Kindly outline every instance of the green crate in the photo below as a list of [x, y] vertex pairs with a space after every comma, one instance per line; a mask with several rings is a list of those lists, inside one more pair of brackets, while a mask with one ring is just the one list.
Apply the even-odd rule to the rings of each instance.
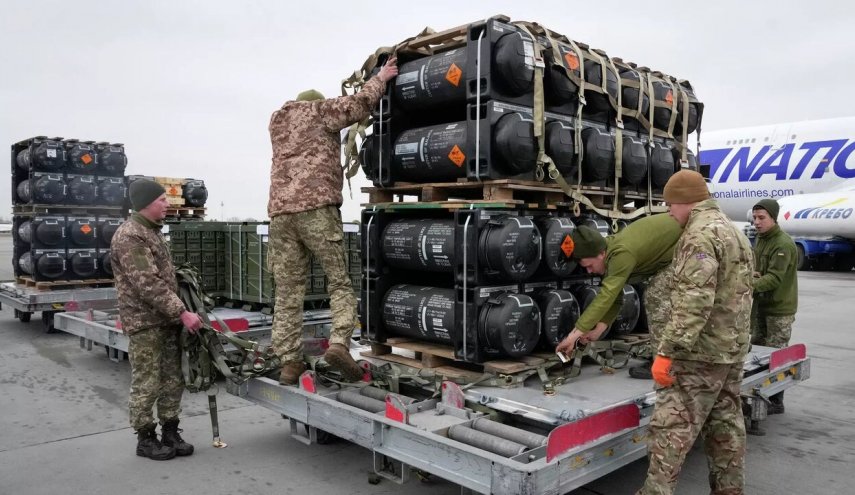
[[195, 252], [188, 251], [186, 254], [186, 262], [192, 265], [201, 271], [202, 265], [201, 261], [202, 257], [200, 252]]
[[173, 265], [177, 267], [181, 265], [187, 261], [186, 253], [182, 251], [180, 252], [172, 252], [172, 259]]

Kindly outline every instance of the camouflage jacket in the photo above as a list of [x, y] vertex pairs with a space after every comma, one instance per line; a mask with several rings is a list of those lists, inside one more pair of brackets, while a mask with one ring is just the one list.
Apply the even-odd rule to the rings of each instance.
[[152, 327], [180, 324], [180, 315], [186, 309], [178, 296], [178, 286], [169, 249], [160, 231], [161, 226], [147, 219], [138, 213], [134, 213], [129, 221], [125, 222], [117, 229], [111, 244], [111, 258], [118, 295], [118, 303], [121, 321], [124, 332], [130, 334]]
[[269, 126], [273, 152], [268, 209], [270, 219], [278, 215], [313, 210], [326, 205], [342, 205], [343, 172], [341, 165], [340, 129], [366, 118], [377, 104], [386, 85], [375, 75], [357, 94], [332, 99], [309, 101], [288, 101], [272, 115]]
[[776, 225], [764, 234], [759, 234], [754, 247], [756, 270], [761, 275], [753, 280], [754, 288], [754, 303], [758, 310], [765, 316], [790, 316], [796, 313], [798, 300], [797, 259], [798, 255], [796, 246], [792, 238]]
[[659, 214], [637, 220], [633, 222], [623, 230], [607, 239], [606, 257], [605, 261], [606, 271], [602, 279], [600, 292], [585, 310], [577, 321], [575, 327], [584, 332], [590, 331], [598, 322], [612, 323], [620, 311], [624, 286], [629, 283], [635, 283], [645, 280], [670, 264], [673, 257], [674, 248], [682, 232], [681, 226], [667, 214]]
[[671, 317], [663, 332], [658, 353], [672, 358], [713, 363], [734, 363], [742, 361], [749, 349], [754, 257], [748, 240], [720, 210], [716, 201], [711, 199], [699, 203], [692, 209], [683, 233], [675, 248], [673, 261], [675, 280], [671, 295], [672, 307]]

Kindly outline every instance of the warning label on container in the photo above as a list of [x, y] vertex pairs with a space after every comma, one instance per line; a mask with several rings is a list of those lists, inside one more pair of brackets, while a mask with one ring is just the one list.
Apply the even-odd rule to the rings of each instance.
[[574, 52], [565, 53], [564, 58], [568, 68], [572, 70], [578, 70], [580, 65], [579, 60], [577, 56]]
[[446, 73], [445, 78], [447, 80], [456, 87], [458, 86], [462, 75], [462, 71], [456, 64], [452, 63]]
[[84, 164], [89, 165], [93, 160], [91, 156], [87, 153], [88, 154], [84, 154], [81, 158], [81, 160]]
[[564, 239], [561, 244], [561, 249], [565, 256], [569, 258], [572, 254], [574, 250], [575, 245], [570, 235], [566, 235]]
[[80, 227], [80, 231], [88, 235], [92, 230], [92, 229], [89, 224], [85, 224]]
[[167, 195], [174, 196], [181, 196], [182, 193], [181, 190], [174, 186], [170, 186], [167, 190]]
[[669, 104], [669, 105], [673, 105], [673, 93], [670, 89], [666, 94], [665, 98], [665, 102]]
[[449, 151], [448, 157], [457, 167], [461, 167], [466, 159], [465, 155], [459, 147], [455, 144], [450, 152]]

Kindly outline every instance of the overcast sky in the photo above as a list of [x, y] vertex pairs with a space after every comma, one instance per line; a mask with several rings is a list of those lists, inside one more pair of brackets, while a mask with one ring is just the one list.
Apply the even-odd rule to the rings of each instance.
[[[531, 20], [620, 57], [691, 81], [706, 107], [704, 130], [854, 115], [855, 37], [851, 31], [855, 8], [849, 2], [799, 1], [640, 2], [588, 1], [375, 1], [371, 2], [201, 1], [4, 1], [0, 23], [0, 141], [6, 145], [38, 134], [125, 143], [129, 159], [128, 173], [203, 178], [209, 189], [209, 216], [266, 218], [271, 148], [267, 128], [271, 112], [302, 90], [315, 87], [329, 97], [337, 94], [341, 80], [351, 74], [378, 46], [391, 45], [417, 33], [427, 26], [441, 30], [501, 13], [515, 20]], [[367, 200], [358, 188], [367, 184], [360, 174], [352, 200], [347, 199], [343, 211], [345, 220], [358, 218], [359, 203]], [[9, 184], [0, 188], [0, 204], [11, 205]]]

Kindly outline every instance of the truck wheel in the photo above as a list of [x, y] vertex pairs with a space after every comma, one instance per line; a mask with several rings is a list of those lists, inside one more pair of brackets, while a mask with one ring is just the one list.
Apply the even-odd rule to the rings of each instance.
[[28, 312], [22, 311], [15, 309], [14, 311], [15, 317], [21, 321], [23, 323], [27, 323], [31, 321], [31, 317], [32, 313]]
[[805, 271], [810, 269], [809, 264], [810, 264], [805, 254], [803, 246], [797, 243], [797, 262], [796, 267], [798, 271]]
[[58, 333], [54, 326], [54, 316], [55, 312], [51, 311], [42, 311], [42, 321], [45, 328], [45, 332], [49, 334]]

